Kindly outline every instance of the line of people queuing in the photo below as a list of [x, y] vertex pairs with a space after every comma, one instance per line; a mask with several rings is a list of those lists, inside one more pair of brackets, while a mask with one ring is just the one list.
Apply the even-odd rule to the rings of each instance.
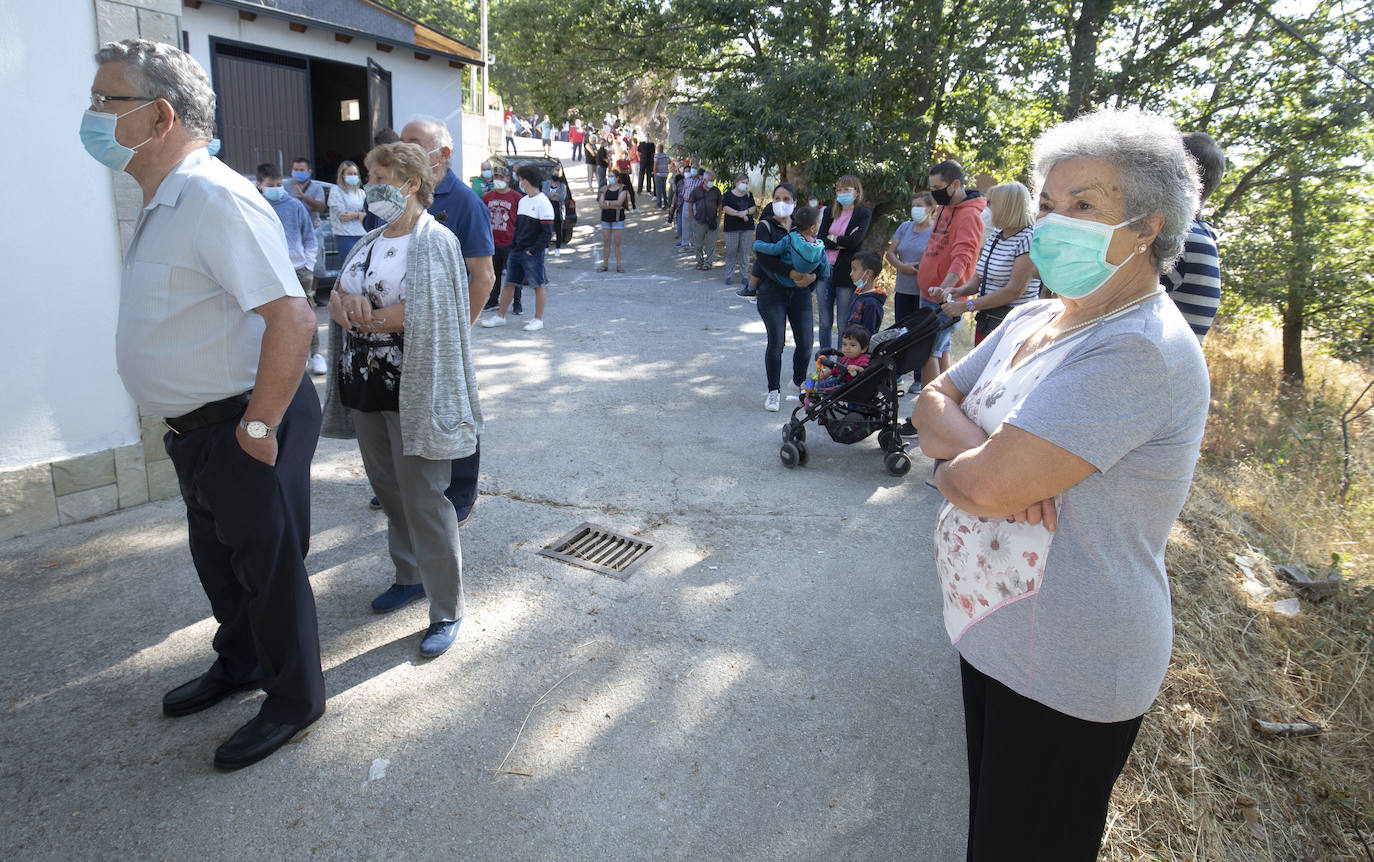
[[[937, 309], [955, 321], [938, 335], [929, 360], [917, 373], [922, 387], [950, 368], [952, 338], [966, 313], [974, 315], [974, 345], [981, 343], [1012, 311], [1041, 297], [1043, 288], [1029, 255], [1037, 214], [1029, 189], [1019, 181], [996, 184], [984, 192], [970, 186], [961, 163], [949, 159], [930, 168], [930, 185], [910, 198], [910, 218], [900, 222], [874, 266], [856, 270], [852, 264], [868, 239], [873, 217], [859, 177], [847, 174], [834, 182], [828, 202], [814, 190], [803, 202], [795, 185], [781, 182], [762, 209], [750, 190], [747, 174], [736, 174], [728, 191], [722, 191], [715, 172], [687, 156], [678, 160], [663, 154], [669, 191], [661, 204], [675, 227], [675, 248], [695, 253], [697, 270], [712, 270], [721, 232], [724, 236], [725, 284], [741, 283], [737, 295], [754, 299], [767, 330], [765, 410], [779, 410], [782, 400], [780, 361], [789, 320], [794, 347], [793, 394], [804, 384], [812, 349], [831, 351], [836, 335], [865, 315], [855, 298], [867, 292], [887, 301], [883, 264], [892, 268], [893, 319], [901, 321], [921, 307]], [[1196, 215], [1183, 254], [1160, 279], [1200, 340], [1204, 337], [1219, 304], [1220, 278], [1214, 231]], [[1182, 137], [1192, 159], [1205, 168], [1207, 196], [1214, 190], [1224, 169], [1224, 156], [1209, 136], [1190, 132]], [[779, 242], [787, 235], [808, 239], [807, 267], [792, 267]], [[916, 436], [916, 427], [908, 419], [900, 429], [906, 437]], [[807, 234], [811, 218], [806, 209], [817, 212], [814, 236]], [[803, 255], [799, 241], [788, 253]]]
[[[366, 209], [382, 225], [354, 243], [329, 299], [331, 357], [323, 412], [305, 368], [316, 319], [282, 225], [264, 193], [275, 178], [263, 175], [261, 190], [210, 154], [215, 100], [206, 72], [189, 55], [163, 43], [129, 40], [102, 46], [79, 136], [94, 160], [137, 181], [146, 205], [127, 252], [116, 341], [120, 379], [145, 412], [166, 418], [165, 444], [185, 498], [192, 559], [218, 622], [211, 668], [162, 697], [167, 717], [191, 716], [245, 690], [265, 690], [259, 712], [214, 751], [218, 769], [240, 769], [272, 754], [325, 712], [316, 607], [304, 562], [310, 534], [310, 465], [319, 435], [356, 436], [364, 467], [387, 512], [395, 582], [371, 602], [379, 613], [428, 597], [430, 621], [419, 642], [423, 657], [449, 649], [464, 615], [459, 524], [471, 509], [482, 422], [469, 336], [494, 280], [488, 210], [447, 166], [453, 150], [444, 123], [420, 117], [367, 155]], [[1164, 546], [1190, 488], [1210, 401], [1205, 360], [1182, 303], [1167, 296], [1199, 235], [1197, 211], [1220, 177], [1166, 119], [1140, 111], [1103, 110], [1048, 129], [1035, 144], [1036, 216], [1026, 255], [1055, 298], [1023, 302], [990, 327], [970, 353], [923, 387], [913, 413], [942, 503], [934, 528], [935, 564], [946, 631], [959, 656], [970, 792], [967, 859], [1094, 859], [1102, 838], [1109, 796], [1170, 663], [1172, 625]], [[810, 356], [813, 289], [826, 279], [831, 302], [848, 286], [856, 299], [831, 311], [832, 320], [856, 309], [872, 324], [885, 303], [871, 289], [884, 264], [879, 254], [840, 242], [863, 222], [859, 180], [843, 177], [826, 214], [789, 183], [778, 183], [755, 231], [759, 314], [791, 321], [798, 346], [793, 382], [802, 383]], [[928, 197], [916, 197], [910, 232], [934, 220], [919, 262], [896, 241], [889, 261], [914, 268], [920, 301], [990, 311], [996, 292], [1014, 296], [1022, 193], [977, 195], [954, 162], [932, 168]], [[552, 230], [539, 173], [521, 168], [514, 237]], [[1011, 263], [999, 268], [971, 225], [991, 201]], [[868, 328], [841, 324], [839, 374], [862, 370]], [[980, 257], [1008, 279], [990, 292], [983, 274], [967, 294]]]

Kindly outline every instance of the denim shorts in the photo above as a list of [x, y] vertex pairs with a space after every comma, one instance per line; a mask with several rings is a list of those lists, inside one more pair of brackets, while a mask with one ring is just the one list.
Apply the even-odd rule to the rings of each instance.
[[603, 230], [623, 230], [626, 224], [624, 220], [611, 222], [604, 221], [600, 222], [600, 225]]
[[545, 286], [547, 282], [544, 259], [545, 250], [541, 249], [530, 255], [525, 251], [512, 251], [508, 259], [506, 277], [508, 283], [514, 285], [522, 285]]
[[[956, 318], [954, 324], [939, 332], [932, 350], [932, 355], [937, 357], [951, 350], [953, 332], [960, 326], [963, 317]], [[941, 307], [941, 303], [936, 303], [921, 297], [920, 304], [922, 308], [933, 308], [938, 312]]]

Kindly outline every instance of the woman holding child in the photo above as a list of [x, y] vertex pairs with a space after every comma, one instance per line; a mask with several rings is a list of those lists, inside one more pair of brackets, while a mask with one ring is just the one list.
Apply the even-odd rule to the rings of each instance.
[[[783, 260], [781, 252], [794, 227], [794, 218], [807, 214], [813, 241], [819, 221], [817, 210], [804, 207], [800, 213], [796, 211], [796, 189], [785, 181], [775, 188], [771, 204], [755, 231], [756, 267], [760, 273], [757, 296], [757, 308], [766, 328], [765, 370], [768, 388], [764, 408], [772, 413], [780, 410], [781, 394], [780, 374], [786, 327], [790, 324], [794, 343], [792, 379], [799, 390], [808, 375], [813, 339], [813, 285], [822, 272], [820, 265], [805, 273]], [[775, 248], [772, 252], [762, 250], [760, 246]], [[823, 270], [828, 274], [828, 263]]]
[[946, 629], [961, 658], [970, 788], [968, 860], [1047, 859], [1084, 862], [1097, 859], [1111, 789], [1127, 760], [1141, 722], [1160, 689], [1170, 657], [1172, 629], [1170, 594], [1164, 559], [1166, 541], [1190, 488], [1208, 410], [1208, 375], [1197, 339], [1158, 281], [1180, 252], [1197, 205], [1199, 180], [1178, 132], [1168, 120], [1138, 111], [1102, 110], [1048, 130], [1035, 145], [1034, 168], [1040, 187], [1038, 220], [1027, 254], [1055, 298], [1019, 306], [968, 355], [922, 390], [914, 415], [924, 453], [936, 459], [932, 482], [947, 500], [936, 519], [935, 542]]

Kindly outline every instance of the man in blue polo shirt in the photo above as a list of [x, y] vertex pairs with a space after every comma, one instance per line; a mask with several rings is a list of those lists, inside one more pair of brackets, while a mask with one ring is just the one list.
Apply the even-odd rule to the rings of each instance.
[[[452, 230], [459, 242], [469, 275], [469, 305], [472, 323], [480, 315], [495, 280], [493, 261], [495, 250], [489, 210], [475, 192], [460, 180], [450, 167], [453, 145], [451, 133], [443, 120], [418, 114], [403, 127], [400, 138], [405, 142], [417, 144], [428, 153], [436, 182], [434, 201], [428, 210], [440, 223]], [[453, 461], [452, 480], [446, 494], [455, 507], [460, 525], [469, 516], [476, 500], [480, 445], [479, 439], [478, 449], [471, 456]]]

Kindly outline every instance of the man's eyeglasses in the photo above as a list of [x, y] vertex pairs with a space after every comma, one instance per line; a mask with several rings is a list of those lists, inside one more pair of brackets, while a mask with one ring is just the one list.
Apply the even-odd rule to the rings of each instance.
[[101, 94], [91, 93], [91, 109], [95, 111], [102, 111], [105, 103], [110, 102], [142, 102], [153, 101], [149, 98], [140, 96], [108, 96]]

